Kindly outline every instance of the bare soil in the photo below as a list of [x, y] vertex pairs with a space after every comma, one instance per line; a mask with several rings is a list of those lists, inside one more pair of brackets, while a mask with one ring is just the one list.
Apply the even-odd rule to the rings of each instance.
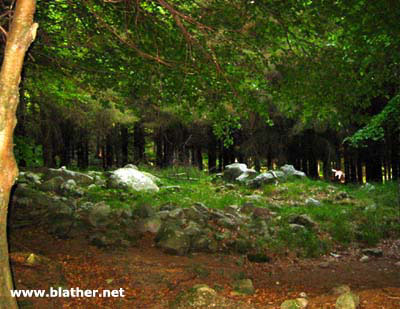
[[[10, 246], [15, 285], [17, 289], [46, 289], [59, 286], [66, 288], [78, 287], [82, 289], [125, 289], [125, 298], [19, 298], [20, 308], [169, 308], [168, 303], [175, 299], [179, 293], [190, 288], [195, 284], [204, 283], [217, 290], [219, 294], [251, 304], [256, 308], [278, 308], [284, 300], [298, 297], [303, 291], [307, 295], [309, 302], [308, 308], [333, 308], [337, 297], [331, 293], [332, 288], [341, 284], [348, 284], [360, 297], [360, 309], [400, 309], [400, 266], [395, 265], [400, 259], [400, 241], [388, 241], [381, 244], [385, 256], [378, 258], [372, 258], [367, 262], [360, 262], [359, 250], [354, 249], [339, 253], [340, 257], [326, 256], [316, 259], [299, 259], [288, 253], [284, 257], [272, 255], [272, 261], [268, 263], [251, 263], [244, 256], [221, 254], [194, 254], [184, 257], [167, 255], [155, 247], [151, 234], [143, 239], [138, 247], [122, 249], [101, 249], [87, 245], [86, 239], [56, 240], [41, 229], [25, 228], [10, 232]], [[250, 296], [235, 296], [232, 292], [232, 283], [239, 278], [252, 278], [257, 293]], [[37, 266], [28, 266], [18, 260], [19, 252], [30, 252], [48, 258], [50, 262]]]

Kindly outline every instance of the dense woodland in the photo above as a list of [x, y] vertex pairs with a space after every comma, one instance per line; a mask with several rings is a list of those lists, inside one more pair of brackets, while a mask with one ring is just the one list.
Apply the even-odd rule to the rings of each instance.
[[[160, 167], [175, 165], [194, 165], [211, 172], [222, 170], [224, 166], [235, 161], [245, 162], [257, 169], [290, 163], [313, 177], [329, 177], [331, 168], [345, 170], [348, 182], [374, 181], [397, 179], [399, 174], [398, 92], [399, 88], [399, 23], [400, 2], [396, 1], [171, 1], [81, 1], [57, 0], [53, 1], [38, 1], [36, 19], [40, 25], [37, 37], [27, 56], [22, 81], [15, 151], [20, 166], [76, 166], [81, 169], [96, 165], [107, 169], [129, 163], [151, 163]], [[1, 27], [6, 30], [11, 12], [7, 11], [12, 1], [1, 1]], [[0, 35], [4, 44], [6, 37], [4, 30]]]
[[[29, 299], [27, 305], [40, 308], [82, 307], [161, 308], [189, 308], [185, 305], [176, 306], [182, 292], [204, 283], [213, 296], [233, 308], [265, 308], [266, 303], [282, 307], [289, 296], [311, 303], [310, 308], [323, 308], [347, 295], [357, 308], [360, 299], [349, 291], [358, 290], [364, 308], [398, 308], [400, 249], [399, 237], [400, 169], [400, 1], [394, 0], [41, 0], [0, 0], [0, 271], [0, 309], [23, 307], [25, 299], [8, 293], [14, 288], [80, 287], [89, 289], [126, 288], [128, 298]], [[255, 306], [245, 306], [237, 297], [238, 281], [251, 286], [242, 300]], [[327, 182], [337, 170], [347, 176], [341, 181], [360, 185], [344, 185]], [[353, 284], [338, 294], [326, 295], [339, 281]], [[125, 174], [136, 175], [140, 182], [127, 185]], [[316, 258], [306, 268], [299, 260], [306, 257]]]

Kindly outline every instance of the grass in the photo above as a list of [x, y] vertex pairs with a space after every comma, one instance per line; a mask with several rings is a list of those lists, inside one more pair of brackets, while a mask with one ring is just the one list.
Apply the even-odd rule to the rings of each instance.
[[[156, 193], [140, 193], [132, 191], [115, 190], [96, 188], [87, 191], [82, 201], [97, 202], [104, 201], [113, 207], [132, 207], [145, 203], [157, 208], [165, 204], [175, 204], [181, 207], [189, 207], [196, 202], [200, 202], [211, 208], [222, 209], [231, 204], [242, 205], [248, 200], [247, 196], [256, 194], [260, 196], [260, 200], [254, 202], [255, 206], [271, 208], [280, 220], [272, 221], [277, 231], [268, 245], [269, 248], [278, 251], [287, 248], [298, 251], [301, 256], [316, 256], [326, 252], [336, 245], [345, 246], [358, 242], [366, 246], [376, 245], [381, 239], [400, 236], [399, 206], [397, 204], [397, 183], [374, 184], [375, 189], [371, 190], [355, 185], [345, 185], [307, 179], [300, 180], [294, 179], [285, 183], [267, 185], [257, 190], [238, 184], [227, 185], [223, 180], [210, 175], [193, 168], [173, 168], [160, 170], [147, 167], [138, 168], [149, 172], [161, 179], [160, 191]], [[298, 214], [306, 214], [319, 224], [318, 231], [308, 230], [293, 232], [288, 223], [288, 217]], [[311, 197], [321, 201], [320, 206], [307, 206], [305, 200]]]

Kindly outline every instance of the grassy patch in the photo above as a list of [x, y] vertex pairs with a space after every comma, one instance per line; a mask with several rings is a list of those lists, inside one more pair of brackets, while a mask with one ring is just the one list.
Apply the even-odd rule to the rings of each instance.
[[[384, 238], [400, 236], [399, 209], [397, 203], [397, 183], [374, 184], [374, 190], [363, 186], [334, 184], [327, 182], [308, 179], [293, 179], [283, 183], [266, 185], [259, 189], [251, 189], [244, 185], [226, 183], [221, 179], [216, 178], [194, 168], [173, 168], [160, 170], [147, 167], [140, 168], [160, 178], [161, 182], [159, 193], [141, 193], [133, 191], [110, 189], [92, 188], [86, 192], [83, 201], [99, 202], [104, 201], [112, 207], [134, 207], [141, 204], [147, 204], [156, 208], [166, 204], [173, 204], [183, 207], [189, 207], [196, 202], [200, 202], [211, 208], [222, 209], [229, 205], [243, 205], [247, 200], [249, 195], [258, 195], [260, 199], [252, 200], [255, 206], [269, 208], [276, 213], [276, 218], [270, 223], [276, 232], [271, 239], [271, 243], [261, 244], [278, 251], [287, 248], [295, 250], [302, 256], [315, 256], [325, 253], [336, 244], [344, 246], [357, 242], [370, 246], [375, 244]], [[303, 230], [295, 232], [288, 224], [288, 220], [292, 215], [306, 214], [318, 224], [319, 228], [314, 230]], [[320, 205], [306, 205], [307, 198], [314, 198], [321, 202]]]

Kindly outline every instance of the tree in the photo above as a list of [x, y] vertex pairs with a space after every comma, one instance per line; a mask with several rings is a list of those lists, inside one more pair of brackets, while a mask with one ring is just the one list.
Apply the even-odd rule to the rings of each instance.
[[0, 177], [0, 308], [17, 308], [16, 299], [11, 297], [10, 291], [13, 287], [9, 264], [7, 237], [7, 214], [11, 188], [18, 174], [18, 168], [15, 161], [13, 153], [13, 133], [16, 123], [16, 111], [19, 101], [19, 85], [21, 78], [21, 72], [26, 51], [35, 38], [38, 24], [33, 22], [33, 17], [35, 10], [36, 0], [17, 0], [16, 6], [10, 29], [7, 38], [2, 66], [0, 74], [0, 170], [2, 171]]

